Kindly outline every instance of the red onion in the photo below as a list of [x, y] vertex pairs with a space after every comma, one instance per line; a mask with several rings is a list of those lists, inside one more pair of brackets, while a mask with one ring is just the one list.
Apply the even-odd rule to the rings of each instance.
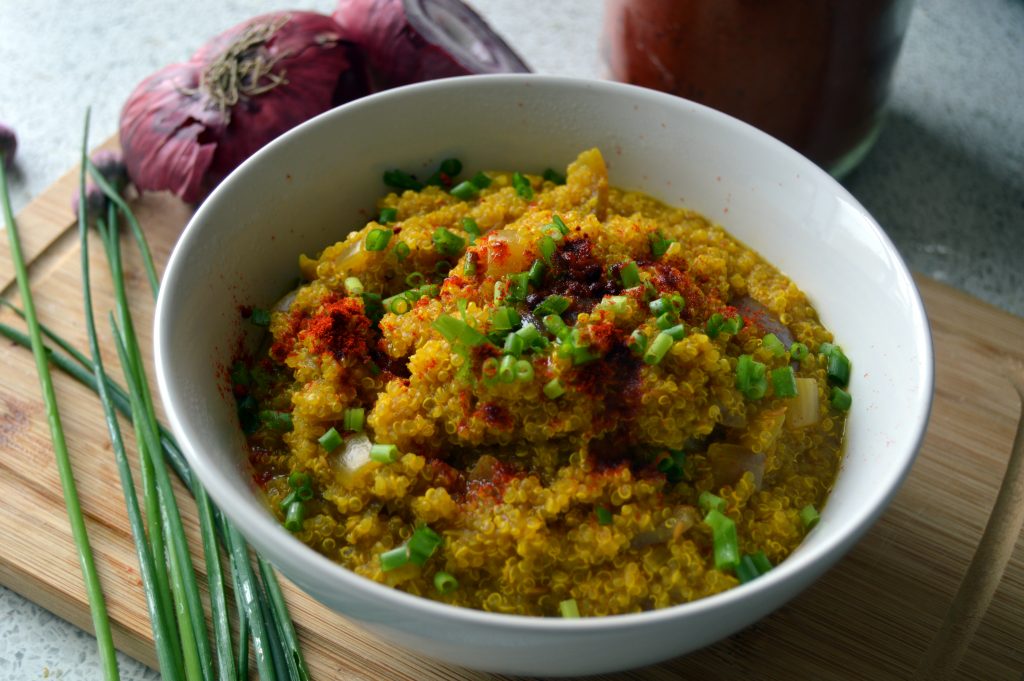
[[[121, 190], [128, 182], [127, 171], [121, 153], [110, 150], [101, 150], [94, 153], [90, 160], [100, 174], [117, 190]], [[101, 188], [91, 181], [86, 185], [86, 193], [87, 205], [90, 215], [104, 215], [108, 204], [108, 198]], [[76, 191], [71, 204], [73, 215], [77, 216], [80, 200], [80, 192]]]
[[5, 162], [5, 167], [9, 168], [12, 164], [17, 148], [17, 138], [13, 129], [0, 122], [0, 161]]
[[512, 49], [474, 10], [459, 0], [341, 0], [333, 16], [343, 29], [343, 36], [364, 50], [376, 90], [420, 81], [468, 74], [514, 72], [530, 72], [529, 67]]
[[139, 190], [169, 190], [191, 203], [200, 199], [241, 162], [278, 135], [333, 106], [369, 92], [362, 60], [340, 34], [340, 27], [329, 17], [311, 12], [274, 12], [251, 19], [221, 34], [199, 49], [188, 62], [170, 65], [144, 80], [127, 100], [121, 115], [120, 138], [128, 173]]

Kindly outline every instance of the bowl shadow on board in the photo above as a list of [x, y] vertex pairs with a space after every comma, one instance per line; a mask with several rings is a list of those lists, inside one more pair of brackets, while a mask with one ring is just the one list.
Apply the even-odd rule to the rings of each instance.
[[909, 111], [891, 110], [873, 150], [842, 184], [868, 209], [883, 227], [912, 270], [953, 285], [1017, 315], [1024, 315], [1024, 271], [1020, 267], [1020, 254], [1024, 253], [1024, 173], [1014, 171], [1012, 159], [1004, 159], [1004, 170], [1000, 171], [980, 152], [970, 150], [970, 137], [962, 141], [930, 128]]

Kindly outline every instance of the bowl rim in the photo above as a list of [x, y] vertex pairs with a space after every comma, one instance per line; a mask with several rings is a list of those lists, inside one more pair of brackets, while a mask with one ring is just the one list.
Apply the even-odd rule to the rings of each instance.
[[[403, 86], [358, 99], [316, 116], [271, 141], [232, 172], [198, 208], [185, 227], [169, 259], [154, 316], [154, 346], [156, 375], [167, 418], [190, 465], [218, 507], [248, 536], [257, 536], [274, 550], [264, 555], [290, 578], [315, 583], [344, 583], [392, 606], [417, 609], [423, 614], [458, 620], [461, 624], [534, 631], [596, 631], [643, 624], [649, 625], [730, 607], [733, 603], [788, 584], [800, 590], [801, 574], [815, 564], [829, 565], [852, 547], [889, 505], [908, 474], [920, 448], [930, 418], [934, 384], [934, 358], [930, 328], [920, 293], [901, 255], [877, 221], [837, 180], [787, 145], [744, 122], [700, 104], [679, 97], [633, 85], [593, 79], [533, 74], [497, 74], [455, 77]], [[921, 381], [909, 410], [916, 432], [900, 454], [902, 461], [879, 491], [876, 504], [859, 508], [845, 530], [836, 532], [817, 545], [795, 553], [760, 578], [700, 599], [650, 611], [573, 619], [489, 612], [440, 602], [381, 584], [342, 567], [298, 540], [266, 514], [247, 514], [240, 511], [253, 501], [235, 492], [227, 479], [232, 476], [209, 464], [207, 459], [194, 448], [171, 394], [173, 366], [169, 359], [168, 290], [173, 289], [183, 267], [184, 246], [195, 239], [213, 205], [232, 190], [230, 186], [258, 166], [262, 159], [302, 134], [319, 127], [332, 127], [334, 119], [365, 108], [397, 105], [402, 100], [430, 92], [494, 87], [497, 83], [501, 88], [543, 86], [569, 91], [581, 88], [685, 110], [686, 115], [714, 118], [734, 135], [752, 137], [760, 144], [804, 167], [801, 172], [817, 177], [838, 197], [859, 213], [863, 223], [882, 246], [895, 269], [898, 283], [911, 304], [914, 358]]]

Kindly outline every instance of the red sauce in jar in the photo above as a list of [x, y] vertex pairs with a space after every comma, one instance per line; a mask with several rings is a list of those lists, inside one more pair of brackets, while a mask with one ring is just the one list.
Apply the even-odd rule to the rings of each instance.
[[746, 121], [789, 144], [825, 168], [841, 172], [844, 159], [866, 150], [875, 134], [913, 2], [909, 0], [606, 0], [605, 47], [611, 78], [661, 90], [710, 106]]

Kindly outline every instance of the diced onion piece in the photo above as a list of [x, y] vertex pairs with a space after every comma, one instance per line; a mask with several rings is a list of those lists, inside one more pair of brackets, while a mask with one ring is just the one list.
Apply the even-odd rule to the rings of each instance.
[[352, 475], [370, 461], [370, 450], [372, 445], [366, 433], [358, 433], [347, 437], [342, 446], [334, 452], [334, 461], [336, 469], [347, 475]]
[[763, 478], [765, 465], [765, 453], [755, 453], [746, 447], [725, 443], [713, 443], [708, 448], [707, 459], [712, 471], [715, 483], [718, 487], [735, 484], [745, 473], [749, 472], [753, 475], [755, 487], [759, 489]]
[[797, 387], [797, 395], [788, 402], [786, 410], [786, 425], [791, 428], [802, 428], [817, 423], [820, 418], [818, 385], [815, 379], [797, 377], [796, 381]]

